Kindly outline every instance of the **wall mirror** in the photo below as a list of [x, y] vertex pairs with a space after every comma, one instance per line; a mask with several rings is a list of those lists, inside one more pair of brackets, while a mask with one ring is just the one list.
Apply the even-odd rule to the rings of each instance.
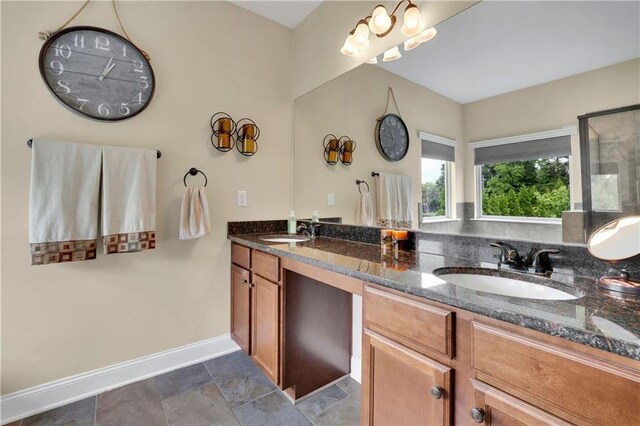
[[[315, 209], [325, 218], [340, 217], [345, 224], [355, 224], [360, 194], [356, 180], [368, 182], [375, 215], [377, 203], [377, 179], [371, 172], [409, 175], [412, 183], [412, 227], [427, 232], [444, 232], [552, 242], [563, 242], [563, 214], [565, 234], [573, 232], [574, 242], [585, 242], [579, 127], [578, 115], [640, 103], [640, 3], [600, 1], [570, 2], [484, 2], [479, 3], [436, 26], [437, 37], [419, 45], [398, 46], [402, 57], [392, 62], [383, 62], [380, 54], [376, 64], [364, 64], [294, 100], [294, 208], [299, 218], [310, 217]], [[374, 138], [376, 120], [385, 110], [389, 87], [393, 88], [399, 112], [408, 129], [410, 142], [407, 155], [400, 161], [388, 162], [379, 155]], [[322, 139], [328, 133], [349, 135], [358, 145], [350, 165], [327, 166], [323, 158]], [[640, 167], [640, 119], [617, 120], [618, 132], [635, 137], [635, 159], [624, 167]], [[590, 203], [609, 203], [594, 192]]]

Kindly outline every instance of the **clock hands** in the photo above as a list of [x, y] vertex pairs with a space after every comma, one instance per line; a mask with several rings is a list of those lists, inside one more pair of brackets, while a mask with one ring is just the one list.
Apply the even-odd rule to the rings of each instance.
[[98, 78], [99, 81], [103, 81], [107, 74], [114, 68], [116, 64], [113, 61], [113, 57], [111, 57], [108, 62], [104, 70], [100, 76]]

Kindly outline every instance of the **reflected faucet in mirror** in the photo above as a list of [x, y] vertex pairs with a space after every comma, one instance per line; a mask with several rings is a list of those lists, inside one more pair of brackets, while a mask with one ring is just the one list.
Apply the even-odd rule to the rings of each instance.
[[[590, 238], [588, 244], [589, 252], [595, 257], [613, 263], [633, 257], [640, 254], [640, 216], [628, 216], [608, 223], [597, 230]], [[623, 269], [619, 271], [617, 276], [609, 275], [598, 278], [597, 283], [599, 287], [618, 292], [640, 295], [640, 282], [631, 279], [630, 273]]]

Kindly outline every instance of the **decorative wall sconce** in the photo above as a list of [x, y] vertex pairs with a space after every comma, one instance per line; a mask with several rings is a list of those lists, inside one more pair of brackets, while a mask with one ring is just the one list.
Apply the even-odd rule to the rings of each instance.
[[237, 124], [229, 115], [223, 112], [218, 112], [211, 117], [210, 124], [212, 130], [211, 141], [214, 148], [222, 152], [227, 152], [233, 149], [235, 144], [235, 135]]
[[340, 139], [340, 146], [339, 150], [340, 154], [340, 160], [343, 164], [348, 166], [352, 163], [353, 159], [353, 153], [356, 148], [356, 142], [352, 140], [347, 136], [342, 136]]
[[244, 118], [238, 122], [236, 149], [244, 156], [252, 156], [258, 151], [258, 145], [257, 141], [260, 135], [260, 129], [252, 119]]
[[[388, 14], [386, 8], [382, 5], [377, 5], [369, 16], [359, 20], [354, 29], [350, 31], [340, 52], [347, 56], [358, 57], [359, 50], [366, 49], [370, 43], [369, 38], [370, 32], [381, 38], [389, 34], [395, 27], [397, 20], [396, 13], [401, 5], [406, 1], [409, 4], [404, 8], [403, 21], [401, 29], [402, 34], [410, 38], [404, 43], [405, 51], [411, 50], [420, 44], [430, 40], [436, 35], [437, 31], [433, 28], [425, 29], [425, 25], [418, 7], [410, 0], [400, 0], [391, 13], [392, 14]], [[385, 52], [383, 60], [387, 62], [401, 58], [401, 56], [397, 46]], [[373, 58], [366, 63], [377, 63], [377, 59]]]
[[338, 157], [340, 149], [340, 140], [336, 136], [332, 134], [327, 134], [323, 140], [324, 152], [324, 158], [327, 163], [331, 165], [335, 165], [338, 161]]

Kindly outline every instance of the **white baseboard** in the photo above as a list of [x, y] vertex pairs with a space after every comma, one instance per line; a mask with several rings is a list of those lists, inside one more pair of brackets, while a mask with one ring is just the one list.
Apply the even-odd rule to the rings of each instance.
[[362, 367], [361, 362], [361, 358], [359, 358], [351, 357], [351, 371], [350, 375], [353, 379], [359, 383], [361, 383]]
[[1, 423], [3, 424], [64, 405], [137, 381], [151, 377], [189, 365], [239, 350], [238, 346], [231, 340], [230, 335], [226, 334], [218, 337], [202, 341], [117, 364], [5, 395], [0, 398], [0, 409]]

